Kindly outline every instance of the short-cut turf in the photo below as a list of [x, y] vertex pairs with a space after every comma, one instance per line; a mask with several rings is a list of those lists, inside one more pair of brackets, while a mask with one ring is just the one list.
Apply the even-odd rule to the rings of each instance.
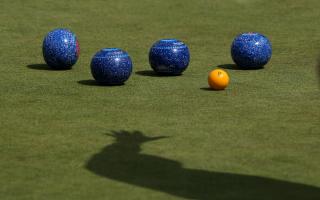
[[[102, 1], [71, 0], [67, 1], [19, 0], [1, 0], [0, 33], [0, 200], [19, 199], [131, 199], [180, 199], [184, 198], [203, 199], [286, 199], [288, 190], [295, 191], [300, 199], [320, 199], [320, 103], [319, 86], [316, 67], [320, 44], [320, 1], [316, 0], [220, 0]], [[128, 82], [122, 86], [108, 87], [96, 85], [92, 78], [89, 67], [91, 58], [98, 50], [107, 47], [117, 47], [126, 50], [133, 59], [134, 71]], [[230, 55], [230, 45], [237, 34], [251, 31], [260, 32], [269, 37], [273, 46], [273, 57], [265, 69], [246, 71], [234, 69]], [[148, 63], [148, 50], [155, 41], [164, 38], [177, 38], [188, 44], [191, 54], [191, 64], [182, 76], [172, 77], [154, 76]], [[81, 47], [80, 58], [72, 70], [62, 71], [52, 71], [44, 64], [41, 48], [43, 38], [47, 32], [58, 27], [68, 28], [77, 34]], [[208, 90], [207, 79], [208, 72], [219, 66], [230, 74], [231, 83], [226, 90], [217, 92]], [[140, 138], [166, 136], [166, 138], [143, 143]], [[282, 188], [285, 192], [273, 190], [269, 188]], [[116, 140], [111, 134], [124, 138]], [[134, 135], [135, 130], [141, 133]]]

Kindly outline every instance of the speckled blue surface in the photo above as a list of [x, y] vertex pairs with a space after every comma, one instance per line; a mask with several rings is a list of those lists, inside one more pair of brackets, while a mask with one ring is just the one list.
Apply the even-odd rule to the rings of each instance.
[[106, 85], [119, 85], [123, 84], [127, 80], [128, 80], [131, 74], [132, 70], [132, 62], [130, 57], [127, 52], [117, 48], [105, 48], [96, 53], [92, 59], [91, 64], [91, 72], [94, 78], [99, 84]]
[[270, 42], [268, 38], [265, 36], [261, 34], [257, 33], [245, 33], [240, 35], [235, 38], [232, 44], [231, 51], [232, 58], [236, 65], [240, 67], [240, 68], [249, 69], [261, 68], [265, 65], [267, 64], [271, 57], [272, 53], [272, 47]]
[[154, 71], [160, 74], [175, 75], [179, 75], [188, 67], [190, 60], [190, 54], [187, 45], [180, 41], [176, 39], [164, 39], [157, 41], [151, 48], [149, 54], [149, 62]]
[[69, 69], [76, 63], [79, 56], [79, 44], [76, 35], [69, 30], [67, 29], [55, 29], [47, 34], [43, 42], [43, 54], [45, 62], [52, 68], [55, 69]]

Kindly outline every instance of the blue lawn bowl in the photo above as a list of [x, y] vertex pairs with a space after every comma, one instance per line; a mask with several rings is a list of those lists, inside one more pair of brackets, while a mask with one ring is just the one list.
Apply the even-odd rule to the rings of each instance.
[[150, 50], [149, 55], [149, 62], [152, 68], [157, 74], [164, 75], [180, 75], [188, 67], [190, 60], [190, 54], [187, 45], [180, 41], [176, 39], [162, 39], [153, 44]]
[[77, 62], [79, 55], [80, 48], [79, 47], [79, 43], [75, 34], [67, 29], [55, 29], [47, 34], [44, 39], [42, 48], [43, 54], [44, 59], [48, 66], [54, 69], [58, 70], [71, 69], [73, 65]]
[[124, 82], [128, 80], [132, 72], [132, 61], [128, 53], [118, 48], [104, 48], [95, 54], [91, 62], [91, 72], [95, 80], [101, 85], [120, 85], [124, 84]]
[[269, 61], [271, 57], [272, 53], [272, 47], [270, 42], [268, 38], [262, 34], [250, 32], [248, 33], [244, 33], [237, 36], [234, 40], [232, 44], [231, 51], [232, 58], [235, 63], [239, 68], [246, 69], [256, 69], [263, 68]]

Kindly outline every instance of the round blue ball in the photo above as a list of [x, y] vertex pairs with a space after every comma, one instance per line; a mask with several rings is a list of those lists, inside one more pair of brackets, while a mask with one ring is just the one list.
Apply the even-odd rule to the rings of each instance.
[[176, 39], [162, 39], [153, 44], [149, 52], [149, 62], [152, 68], [155, 72], [159, 74], [170, 75], [180, 75], [188, 67], [190, 60], [190, 54], [187, 45], [180, 41]]
[[262, 34], [250, 32], [248, 33], [244, 33], [237, 36], [234, 40], [232, 44], [231, 51], [232, 58], [236, 65], [241, 68], [248, 69], [252, 69], [263, 68], [263, 66], [267, 64], [271, 57], [272, 53], [272, 47], [270, 42], [268, 38]]
[[124, 84], [124, 82], [128, 80], [131, 74], [132, 70], [132, 61], [128, 53], [120, 49], [116, 48], [105, 48], [96, 53], [92, 59], [91, 64], [91, 72], [94, 78], [99, 84], [106, 85], [120, 85]]
[[47, 65], [54, 69], [70, 69], [77, 62], [79, 55], [79, 43], [75, 34], [67, 29], [55, 29], [47, 34], [45, 38], [44, 38], [42, 50], [43, 50], [43, 56], [45, 61]]

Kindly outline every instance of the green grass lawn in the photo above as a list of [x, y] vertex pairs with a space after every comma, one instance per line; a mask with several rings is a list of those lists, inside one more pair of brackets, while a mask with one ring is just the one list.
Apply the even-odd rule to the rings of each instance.
[[[52, 1], [46, 0], [0, 0], [0, 9], [0, 194], [0, 200], [33, 199], [74, 199], [81, 200], [94, 199], [127, 200], [190, 199], [213, 200], [273, 199], [280, 200], [288, 199], [319, 200], [320, 196], [320, 95], [316, 66], [320, 47], [320, 0], [137, 0]], [[226, 69], [232, 79], [229, 87], [223, 91], [210, 91], [206, 89], [208, 72], [220, 65], [232, 64], [229, 48], [234, 37], [240, 33], [250, 31], [260, 32], [268, 36], [273, 46], [273, 57], [265, 69], [249, 71]], [[106, 87], [93, 85], [89, 67], [92, 56], [100, 49], [107, 47], [120, 47], [131, 54], [134, 65], [132, 76], [124, 86]], [[148, 63], [148, 50], [154, 42], [163, 38], [178, 38], [188, 44], [191, 54], [191, 63], [183, 75], [176, 77], [155, 77], [142, 72], [151, 69]], [[58, 27], [69, 28], [77, 34], [81, 47], [80, 59], [71, 71], [51, 71], [44, 64], [42, 56], [42, 41], [47, 32]]]

